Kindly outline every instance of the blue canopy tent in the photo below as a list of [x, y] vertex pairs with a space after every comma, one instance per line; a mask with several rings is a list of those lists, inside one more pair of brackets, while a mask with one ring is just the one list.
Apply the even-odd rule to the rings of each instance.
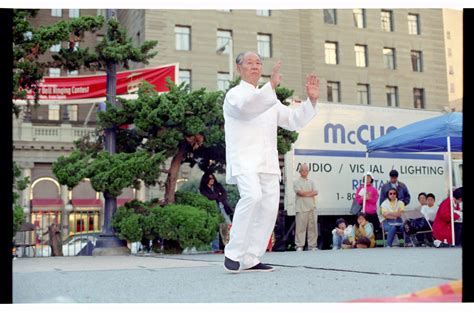
[[[451, 201], [451, 216], [453, 245], [455, 244], [454, 239], [454, 234], [453, 203], [452, 171], [451, 152], [462, 152], [462, 142], [463, 114], [459, 112], [453, 112], [413, 123], [390, 132], [385, 135], [378, 138], [367, 143], [366, 159], [368, 159], [368, 154], [375, 151], [398, 152], [448, 152], [448, 165], [449, 185]], [[364, 212], [365, 210], [365, 194], [364, 196]]]

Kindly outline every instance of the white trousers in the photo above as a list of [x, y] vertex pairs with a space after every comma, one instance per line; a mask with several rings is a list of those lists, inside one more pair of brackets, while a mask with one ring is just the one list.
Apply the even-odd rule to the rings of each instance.
[[243, 270], [254, 266], [260, 262], [260, 258], [264, 255], [274, 228], [278, 212], [280, 193], [279, 176], [275, 174], [252, 173], [236, 176], [237, 184], [240, 195], [240, 199], [236, 206], [231, 229], [229, 242], [225, 247], [225, 256], [232, 260], [240, 262], [240, 269]]

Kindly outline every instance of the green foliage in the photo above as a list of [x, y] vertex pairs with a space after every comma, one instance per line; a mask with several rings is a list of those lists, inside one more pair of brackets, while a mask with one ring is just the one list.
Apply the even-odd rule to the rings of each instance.
[[22, 208], [18, 202], [20, 196], [18, 192], [22, 191], [22, 190], [26, 189], [30, 182], [29, 177], [25, 177], [21, 178], [21, 170], [14, 160], [13, 165], [13, 184], [12, 188], [13, 192], [13, 201], [12, 205], [13, 213], [13, 237], [19, 228], [25, 220], [25, 216]]
[[142, 220], [142, 216], [136, 213], [133, 209], [124, 207], [119, 207], [113, 217], [111, 224], [113, 228], [114, 228], [120, 239], [125, 240], [132, 242], [140, 241], [143, 236]]
[[164, 207], [156, 207], [151, 209], [152, 214], [156, 215], [159, 222], [156, 226], [156, 229], [161, 238], [169, 240], [177, 240], [182, 248], [196, 246], [207, 245], [212, 241], [216, 234], [218, 227], [218, 222], [214, 219], [210, 219], [206, 212], [198, 208], [187, 205], [172, 204]]
[[60, 184], [65, 185], [71, 190], [81, 182], [84, 178], [88, 177], [88, 166], [92, 160], [90, 154], [86, 154], [80, 151], [75, 150], [68, 156], [60, 156], [52, 165], [52, 170], [55, 176], [57, 177]]
[[223, 185], [227, 192], [227, 198], [229, 205], [233, 208], [235, 208], [237, 204], [240, 199], [240, 195], [238, 190], [237, 185], [233, 185], [223, 184]]
[[14, 205], [13, 210], [13, 235], [14, 237], [16, 233], [23, 223], [24, 223], [25, 219], [25, 215], [21, 206], [17, 205]]

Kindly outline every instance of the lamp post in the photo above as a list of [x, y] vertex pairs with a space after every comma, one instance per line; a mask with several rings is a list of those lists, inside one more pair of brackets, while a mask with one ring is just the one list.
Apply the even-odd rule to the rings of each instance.
[[233, 70], [234, 66], [233, 61], [234, 63], [233, 50], [233, 41], [231, 36], [226, 43], [215, 51], [219, 54], [223, 54], [227, 45], [229, 48], [229, 54], [228, 52], [229, 58], [228, 60], [229, 64], [229, 74], [231, 82], [234, 79], [233, 74], [234, 71]]
[[[130, 254], [130, 250], [127, 247], [125, 242], [115, 237], [114, 231], [111, 225], [111, 221], [117, 207], [116, 197], [111, 196], [108, 192], [104, 192], [105, 203], [104, 208], [104, 222], [102, 232], [97, 241], [94, 249], [92, 253], [94, 256], [105, 255], [126, 255]], [[116, 63], [112, 61], [108, 61], [106, 65], [106, 99], [111, 105], [116, 105], [116, 71], [117, 73]], [[111, 154], [116, 153], [116, 132], [114, 128], [110, 128], [105, 130], [105, 140], [104, 145], [107, 152]], [[107, 21], [112, 18], [116, 18], [116, 9], [106, 9], [106, 17]], [[106, 109], [105, 103], [99, 106], [99, 109]]]

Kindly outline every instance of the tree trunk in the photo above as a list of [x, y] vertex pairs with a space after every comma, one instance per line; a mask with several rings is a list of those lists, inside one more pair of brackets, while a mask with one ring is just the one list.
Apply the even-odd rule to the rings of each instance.
[[187, 143], [181, 142], [179, 148], [177, 152], [172, 159], [166, 182], [165, 187], [165, 203], [175, 203], [175, 193], [176, 185], [178, 177], [179, 170], [185, 154], [186, 148]]

